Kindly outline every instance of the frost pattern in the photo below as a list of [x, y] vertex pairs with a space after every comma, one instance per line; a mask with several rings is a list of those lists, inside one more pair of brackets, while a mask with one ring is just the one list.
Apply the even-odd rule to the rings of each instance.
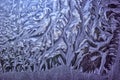
[[7, 0], [5, 1], [1, 0], [0, 5], [0, 72], [11, 72], [32, 71], [36, 71], [47, 70], [62, 65], [66, 65], [73, 69], [77, 69], [82, 72], [102, 74], [106, 74], [111, 68], [115, 60], [117, 53], [119, 39], [120, 25], [119, 20], [120, 22], [120, 17], [118, 9], [119, 9], [119, 2], [112, 2], [101, 0]]

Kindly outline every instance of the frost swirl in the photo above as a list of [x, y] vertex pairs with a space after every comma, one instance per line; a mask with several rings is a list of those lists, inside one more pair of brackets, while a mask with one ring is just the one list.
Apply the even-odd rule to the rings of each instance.
[[10, 72], [12, 71], [16, 72], [27, 71], [36, 71], [47, 70], [62, 65], [66, 65], [73, 69], [77, 69], [83, 72], [90, 72], [100, 74], [106, 74], [111, 68], [115, 60], [117, 53], [119, 40], [120, 24], [120, 11], [119, 13], [120, 3], [118, 2], [109, 2], [109, 0], [53, 0], [4, 0], [6, 1], [1, 0], [0, 5], [0, 72]]

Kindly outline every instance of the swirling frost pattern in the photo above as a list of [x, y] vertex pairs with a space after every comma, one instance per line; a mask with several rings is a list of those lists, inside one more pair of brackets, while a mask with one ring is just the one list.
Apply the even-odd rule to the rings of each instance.
[[120, 3], [116, 1], [117, 2], [109, 2], [109, 0], [103, 1], [105, 0], [5, 0], [1, 0], [0, 3], [0, 72], [9, 72], [36, 71], [47, 70], [53, 68], [63, 65], [69, 66], [72, 69], [76, 69], [82, 72], [90, 73], [105, 74], [110, 71], [115, 60], [117, 53], [119, 39], [120, 25], [120, 17], [119, 13]]

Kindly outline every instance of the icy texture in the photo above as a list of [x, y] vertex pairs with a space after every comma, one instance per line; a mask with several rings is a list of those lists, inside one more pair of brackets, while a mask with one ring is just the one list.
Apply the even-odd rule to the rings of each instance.
[[107, 74], [111, 70], [117, 54], [118, 44], [119, 40], [120, 24], [120, 16], [119, 9], [120, 7], [119, 2], [112, 2], [101, 0], [4, 0], [6, 1], [1, 0], [0, 5], [0, 72], [8, 72], [37, 71], [46, 70], [57, 67], [61, 65], [66, 65], [72, 69], [80, 70], [81, 72], [101, 74]]

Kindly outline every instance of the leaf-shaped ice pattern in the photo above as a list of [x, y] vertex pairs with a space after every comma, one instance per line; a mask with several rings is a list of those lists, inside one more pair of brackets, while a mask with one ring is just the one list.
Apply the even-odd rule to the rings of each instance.
[[46, 70], [57, 67], [61, 65], [66, 65], [72, 69], [76, 69], [82, 71], [80, 72], [88, 73], [107, 74], [113, 67], [116, 58], [118, 54], [118, 50], [119, 44], [118, 46], [119, 41], [120, 25], [119, 21], [120, 17], [118, 9], [120, 8], [119, 3], [113, 2], [109, 2], [101, 0], [7, 0], [4, 2], [1, 0], [0, 5], [0, 71], [4, 73], [4, 72], [8, 72], [37, 71]]

